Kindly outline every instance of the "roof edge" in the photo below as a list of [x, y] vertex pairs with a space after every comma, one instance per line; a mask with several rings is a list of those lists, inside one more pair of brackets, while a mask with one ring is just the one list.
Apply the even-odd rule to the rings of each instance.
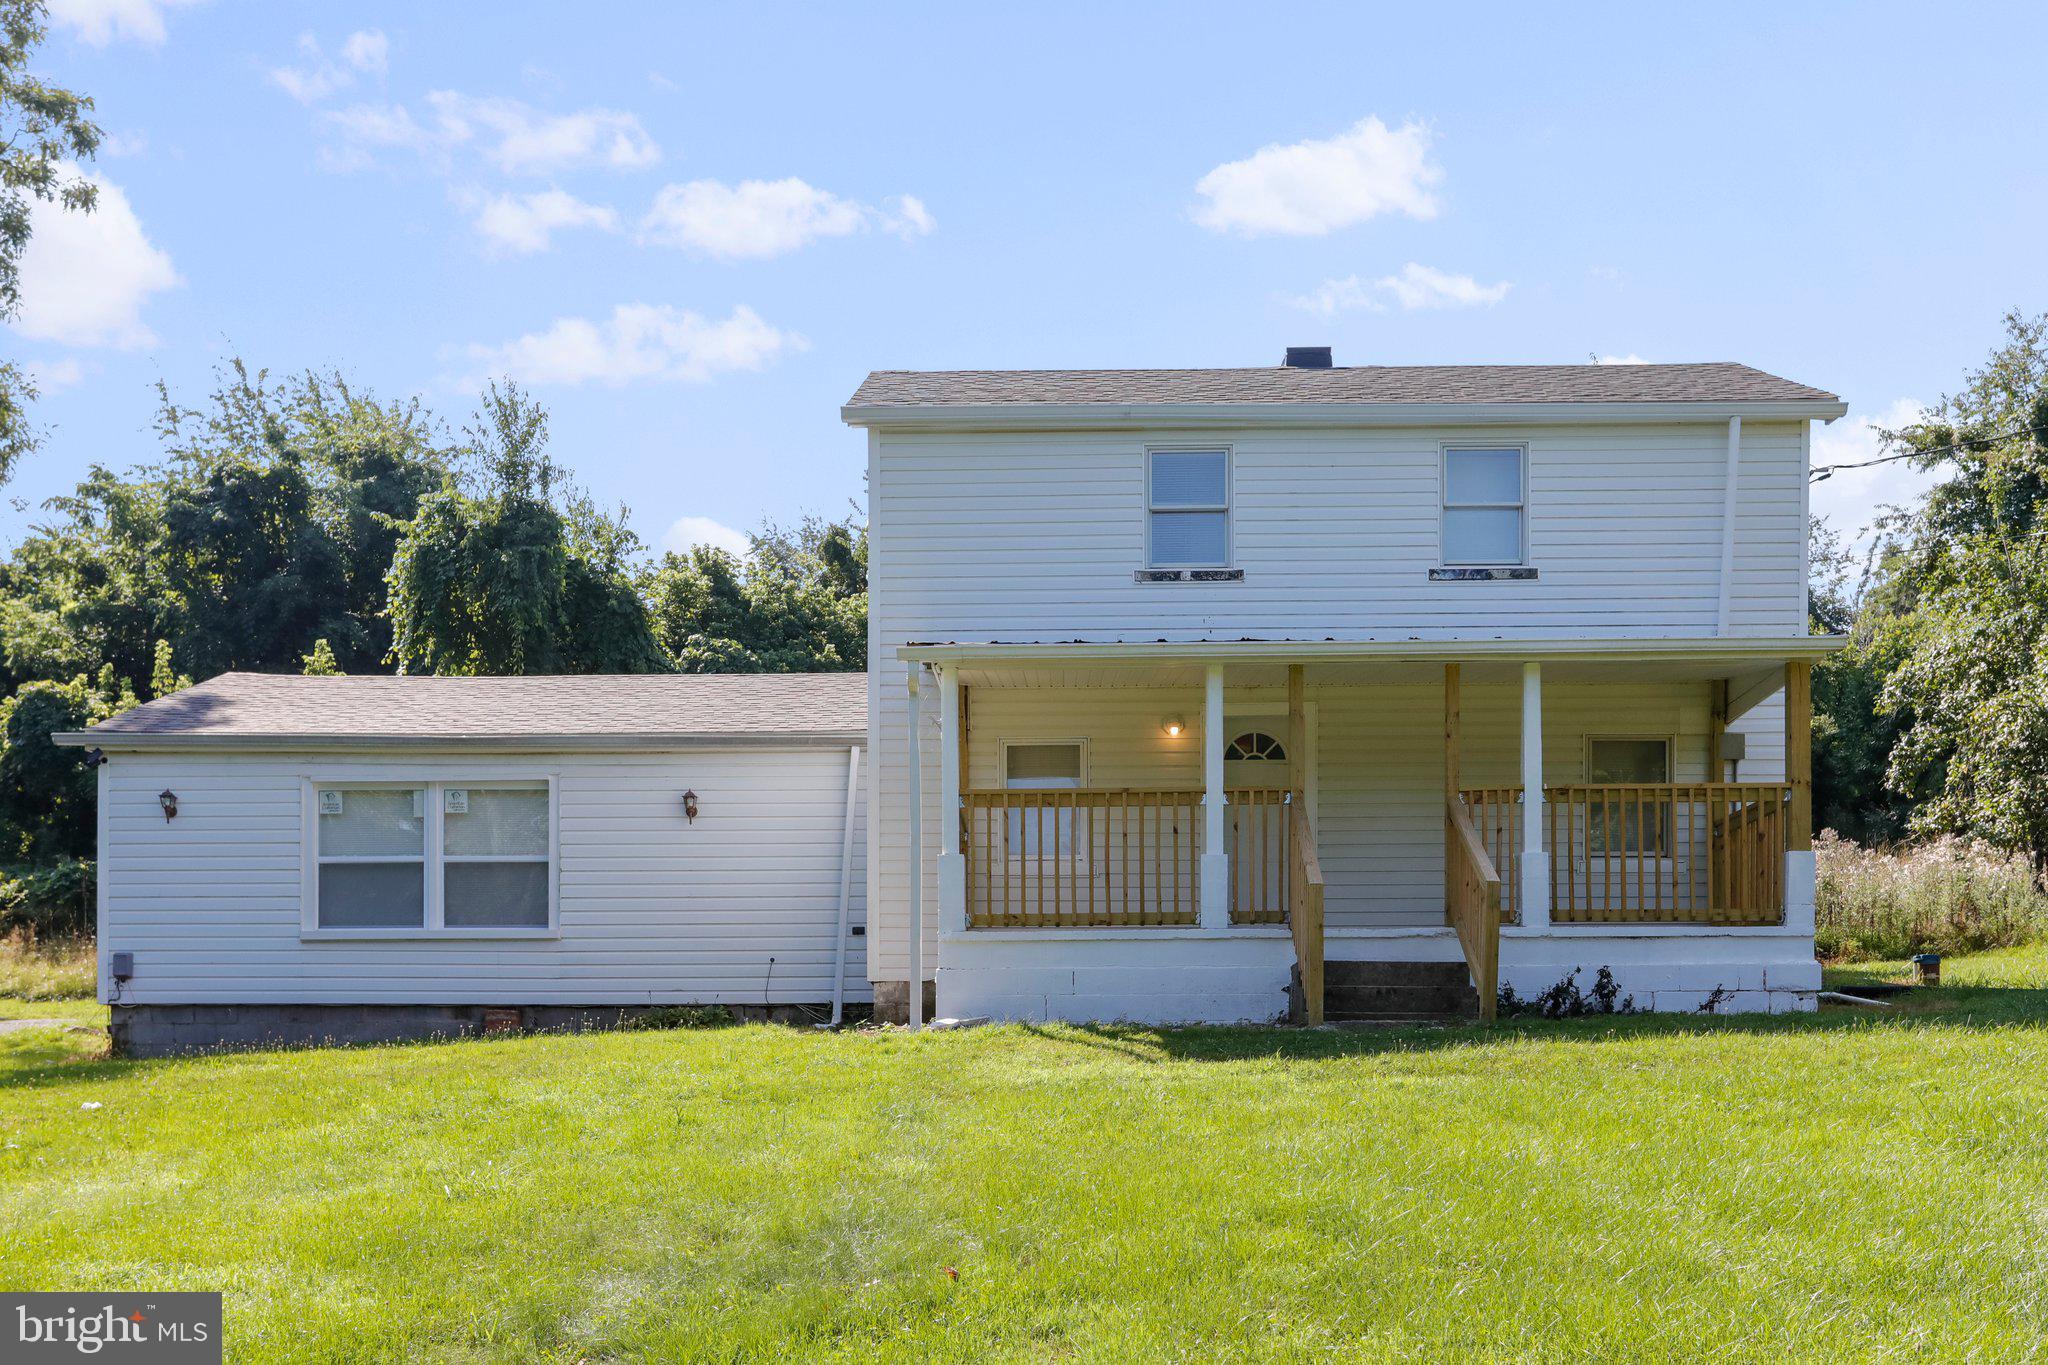
[[1377, 403], [1312, 401], [1024, 404], [844, 404], [841, 421], [851, 426], [986, 429], [1109, 429], [1155, 427], [1333, 426], [1338, 427], [1544, 425], [1579, 423], [1685, 423], [1729, 420], [1837, 420], [1849, 410], [1842, 400], [1616, 401], [1464, 403]]
[[114, 752], [214, 749], [249, 751], [376, 751], [403, 750], [521, 753], [571, 753], [734, 748], [839, 748], [866, 743], [866, 731], [827, 731], [706, 733], [641, 733], [509, 736], [278, 734], [212, 733], [201, 731], [129, 732], [89, 730], [54, 733], [51, 742], [64, 747], [95, 747]]
[[1415, 662], [1499, 659], [1530, 661], [1601, 659], [1617, 661], [1701, 657], [1732, 659], [1822, 659], [1848, 645], [1846, 635], [1779, 637], [1651, 637], [1443, 640], [1308, 641], [1276, 640], [1008, 643], [909, 642], [895, 650], [897, 659], [922, 663], [1011, 662], [1096, 664], [1114, 662], [1331, 662], [1354, 661]]

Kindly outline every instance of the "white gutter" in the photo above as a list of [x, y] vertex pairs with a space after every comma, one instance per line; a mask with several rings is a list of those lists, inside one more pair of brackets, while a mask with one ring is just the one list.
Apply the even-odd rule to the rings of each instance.
[[1737, 416], [1729, 418], [1724, 476], [1719, 587], [1716, 634], [1725, 637], [1729, 632], [1734, 566], [1742, 418]]
[[854, 833], [858, 808], [858, 784], [861, 750], [857, 745], [849, 748], [846, 802], [843, 828], [838, 898], [835, 967], [831, 1024], [837, 1028], [843, 1017], [846, 956], [849, 933], [850, 902]]
[[1011, 404], [849, 404], [841, 408], [842, 421], [856, 427], [1101, 430], [1158, 427], [1354, 427], [1548, 425], [1568, 423], [1702, 423], [1745, 417], [1755, 420], [1836, 420], [1848, 410], [1840, 400], [1794, 400], [1773, 402], [1565, 402], [1483, 403], [1239, 402]]
[[1587, 660], [1633, 662], [1664, 659], [1744, 662], [1823, 658], [1847, 645], [1847, 636], [1800, 636], [1772, 637], [1639, 637], [1546, 639], [1299, 641], [1285, 640], [927, 643], [909, 643], [895, 650], [899, 659], [926, 663], [985, 662], [1098, 664], [1102, 663], [1411, 662], [1469, 661], [1494, 658], [1519, 662]]

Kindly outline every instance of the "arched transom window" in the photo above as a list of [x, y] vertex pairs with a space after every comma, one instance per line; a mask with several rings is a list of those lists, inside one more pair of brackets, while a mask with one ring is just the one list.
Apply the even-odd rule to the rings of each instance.
[[1285, 762], [1287, 757], [1284, 748], [1279, 741], [1270, 735], [1259, 731], [1248, 731], [1237, 736], [1226, 748], [1225, 759], [1233, 761], [1262, 761]]

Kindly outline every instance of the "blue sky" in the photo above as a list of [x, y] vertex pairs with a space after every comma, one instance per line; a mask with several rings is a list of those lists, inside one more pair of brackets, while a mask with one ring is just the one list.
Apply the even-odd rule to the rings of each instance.
[[[1983, 356], [2006, 308], [2048, 309], [2048, 105], [1997, 54], [2043, 51], [2048, 11], [2041, 6], [1580, 6], [1568, 22], [1535, 6], [860, 5], [807, 6], [294, 4], [225, 0], [52, 0], [54, 31], [39, 68], [94, 96], [113, 142], [94, 172], [111, 188], [97, 222], [47, 225], [25, 266], [26, 305], [6, 346], [45, 378], [46, 445], [16, 472], [0, 531], [10, 542], [95, 461], [122, 467], [153, 458], [153, 381], [195, 400], [229, 354], [277, 371], [336, 366], [386, 396], [416, 393], [458, 425], [483, 375], [520, 373], [553, 410], [555, 453], [656, 546], [844, 506], [860, 494], [864, 444], [836, 411], [869, 368], [1269, 365], [1287, 344], [1334, 344], [1339, 363], [1740, 360], [1842, 393], [1853, 413], [1820, 436], [1819, 460], [1856, 457], [1867, 420], [1901, 420]], [[1894, 471], [1822, 484], [1816, 503], [1851, 528], [1912, 480]]]

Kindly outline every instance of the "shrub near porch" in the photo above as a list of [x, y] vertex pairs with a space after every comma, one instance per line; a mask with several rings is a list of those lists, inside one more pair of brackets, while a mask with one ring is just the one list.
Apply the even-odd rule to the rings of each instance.
[[2047, 1271], [2032, 1191], [2048, 1187], [2048, 994], [2039, 957], [2014, 989], [1949, 991], [1931, 1014], [1688, 1021], [1665, 1018], [1397, 1033], [1026, 1029], [824, 1036], [760, 1027], [126, 1063], [78, 1061], [84, 1039], [1, 1037], [0, 1282], [21, 1290], [106, 1286], [225, 1290], [230, 1352], [236, 1359], [927, 1358], [1298, 1358], [1305, 1354], [1652, 1359], [1914, 1356], [2013, 1358], [2035, 1351]]

